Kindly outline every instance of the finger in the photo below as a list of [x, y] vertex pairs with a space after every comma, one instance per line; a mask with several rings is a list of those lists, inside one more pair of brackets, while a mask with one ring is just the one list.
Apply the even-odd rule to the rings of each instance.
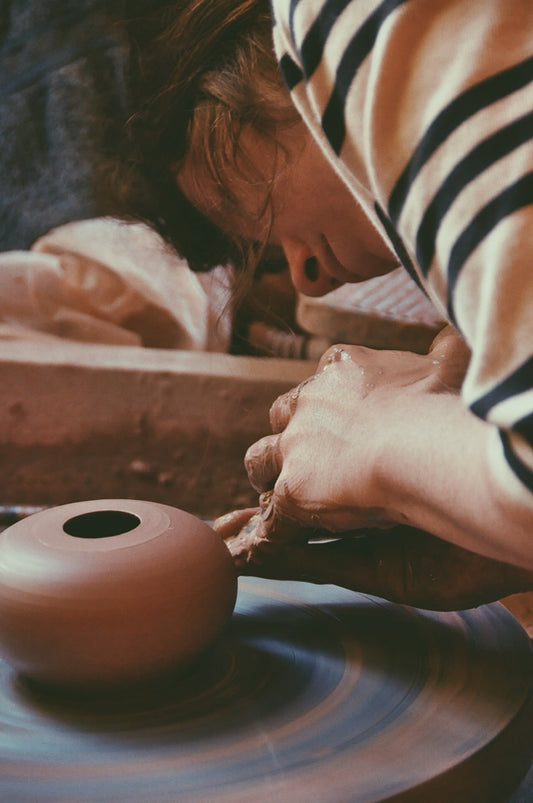
[[300, 543], [293, 541], [279, 545], [275, 553], [256, 548], [253, 552], [253, 558], [242, 565], [242, 573], [275, 579], [298, 580], [318, 584], [332, 584], [362, 593], [370, 594], [398, 602], [405, 602], [402, 575], [403, 569], [401, 544], [396, 544], [390, 536], [379, 531], [355, 531], [337, 538], [320, 542]]
[[253, 507], [229, 512], [217, 518], [213, 523], [213, 528], [221, 538], [225, 540], [234, 536], [243, 529], [253, 516], [258, 513], [259, 508]]
[[234, 564], [239, 574], [249, 574], [259, 576], [269, 576], [272, 570], [268, 567], [276, 565], [277, 556], [285, 554], [286, 547], [296, 544], [305, 544], [309, 536], [309, 531], [288, 520], [273, 516], [273, 506], [270, 502], [272, 491], [261, 496], [262, 507], [259, 513], [255, 513], [248, 521], [240, 531], [226, 538], [225, 542], [233, 558]]
[[278, 434], [284, 430], [292, 417], [296, 408], [299, 396], [302, 388], [298, 386], [277, 398], [271, 407], [269, 415], [271, 428], [274, 434]]
[[307, 522], [302, 522], [296, 517], [287, 513], [281, 504], [275, 486], [273, 490], [263, 493], [260, 498], [260, 511], [258, 529], [261, 534], [262, 539], [273, 543], [292, 542], [306, 542], [309, 536], [310, 529]]
[[270, 490], [274, 485], [282, 467], [283, 462], [280, 447], [280, 435], [272, 435], [264, 438], [251, 445], [245, 455], [244, 462], [250, 483], [259, 493]]
[[290, 391], [280, 396], [272, 405], [270, 411], [270, 422], [273, 433], [278, 434], [286, 428], [296, 409], [300, 395], [305, 387], [317, 377], [313, 375], [302, 382]]
[[434, 371], [439, 377], [445, 386], [457, 389], [461, 387], [470, 361], [470, 351], [468, 345], [452, 326], [446, 326], [435, 338], [430, 348], [428, 355], [434, 367]]
[[256, 512], [239, 531], [233, 533], [224, 539], [227, 547], [233, 559], [234, 565], [239, 574], [244, 573], [246, 569], [254, 560], [255, 554], [259, 551], [268, 552], [268, 548], [265, 550], [262, 543], [262, 534], [260, 513]]
[[[253, 514], [247, 521], [243, 511], [240, 515], [229, 514], [232, 527], [225, 530], [228, 534], [225, 540], [227, 546], [233, 559], [235, 566], [239, 573], [245, 573], [250, 566], [261, 564], [263, 560], [272, 558], [282, 545], [275, 543], [268, 538], [267, 525], [273, 514], [273, 492], [270, 491], [260, 495], [260, 508], [246, 511]], [[235, 532], [233, 527], [237, 524], [243, 524], [241, 528]]]
[[255, 560], [247, 562], [242, 568], [242, 573], [274, 579], [303, 581], [319, 584], [334, 584], [357, 591], [376, 594], [375, 564], [365, 539], [355, 539], [348, 550], [342, 542], [302, 544], [288, 544], [272, 553], [257, 551]]
[[435, 356], [438, 351], [443, 359], [452, 359], [461, 360], [466, 363], [470, 358], [470, 350], [466, 342], [463, 338], [451, 325], [447, 325], [439, 332], [432, 342], [429, 351], [430, 355]]
[[[335, 345], [328, 349], [324, 354], [320, 360], [317, 369], [317, 374], [335, 365], [336, 363], [348, 361], [352, 360], [352, 355], [355, 348], [343, 345]], [[362, 347], [356, 347], [360, 349]]]

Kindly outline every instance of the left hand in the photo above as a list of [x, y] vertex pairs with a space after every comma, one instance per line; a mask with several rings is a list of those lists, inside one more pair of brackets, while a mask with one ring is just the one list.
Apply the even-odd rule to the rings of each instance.
[[[285, 529], [294, 532], [294, 524], [303, 527], [318, 527], [335, 532], [363, 527], [387, 527], [398, 521], [386, 507], [380, 475], [381, 458], [388, 459], [395, 432], [400, 432], [413, 422], [432, 394], [457, 394], [468, 364], [469, 352], [460, 336], [449, 326], [437, 336], [428, 355], [391, 351], [380, 351], [357, 346], [331, 347], [322, 358], [315, 375], [294, 390], [280, 397], [271, 408], [271, 422], [273, 433], [251, 446], [246, 454], [245, 463], [251, 483], [259, 492], [271, 491], [267, 528], [274, 537]], [[403, 466], [397, 465], [396, 471], [401, 474]]]

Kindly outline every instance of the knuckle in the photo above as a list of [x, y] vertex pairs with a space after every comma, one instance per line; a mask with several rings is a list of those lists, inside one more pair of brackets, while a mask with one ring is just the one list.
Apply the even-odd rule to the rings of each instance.
[[284, 428], [286, 417], [290, 407], [291, 393], [296, 392], [294, 391], [281, 395], [272, 405], [269, 412], [269, 419], [271, 428], [275, 434]]
[[322, 369], [324, 365], [329, 363], [333, 357], [335, 353], [339, 351], [348, 348], [343, 344], [338, 343], [330, 346], [323, 354], [319, 362], [318, 366], [318, 370]]
[[244, 460], [244, 464], [247, 471], [252, 470], [256, 464], [259, 457], [261, 451], [260, 442], [256, 442], [249, 447], [248, 448], [245, 454]]

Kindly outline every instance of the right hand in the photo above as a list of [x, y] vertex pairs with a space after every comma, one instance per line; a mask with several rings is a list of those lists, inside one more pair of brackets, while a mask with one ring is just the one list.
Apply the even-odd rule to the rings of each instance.
[[372, 530], [344, 533], [341, 537], [327, 540], [328, 533], [323, 531], [324, 541], [308, 543], [309, 536], [318, 537], [320, 532], [298, 529], [282, 543], [273, 543], [261, 538], [261, 513], [256, 508], [233, 512], [215, 521], [214, 528], [225, 541], [240, 574], [283, 580], [297, 580], [320, 584], [331, 583], [359, 592], [374, 595], [395, 602], [432, 610], [459, 610], [498, 600], [505, 596], [533, 589], [533, 573], [510, 565], [481, 556], [408, 526], [397, 526], [388, 530]]

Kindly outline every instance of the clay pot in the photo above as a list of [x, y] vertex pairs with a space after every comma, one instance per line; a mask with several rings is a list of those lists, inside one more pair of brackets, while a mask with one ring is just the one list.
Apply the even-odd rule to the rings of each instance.
[[0, 654], [23, 674], [45, 683], [73, 687], [139, 683], [190, 664], [212, 642], [232, 614], [236, 598], [237, 580], [233, 563], [225, 544], [206, 523], [183, 511], [161, 504], [143, 501], [114, 499], [74, 503], [40, 512], [9, 527], [0, 537]]

